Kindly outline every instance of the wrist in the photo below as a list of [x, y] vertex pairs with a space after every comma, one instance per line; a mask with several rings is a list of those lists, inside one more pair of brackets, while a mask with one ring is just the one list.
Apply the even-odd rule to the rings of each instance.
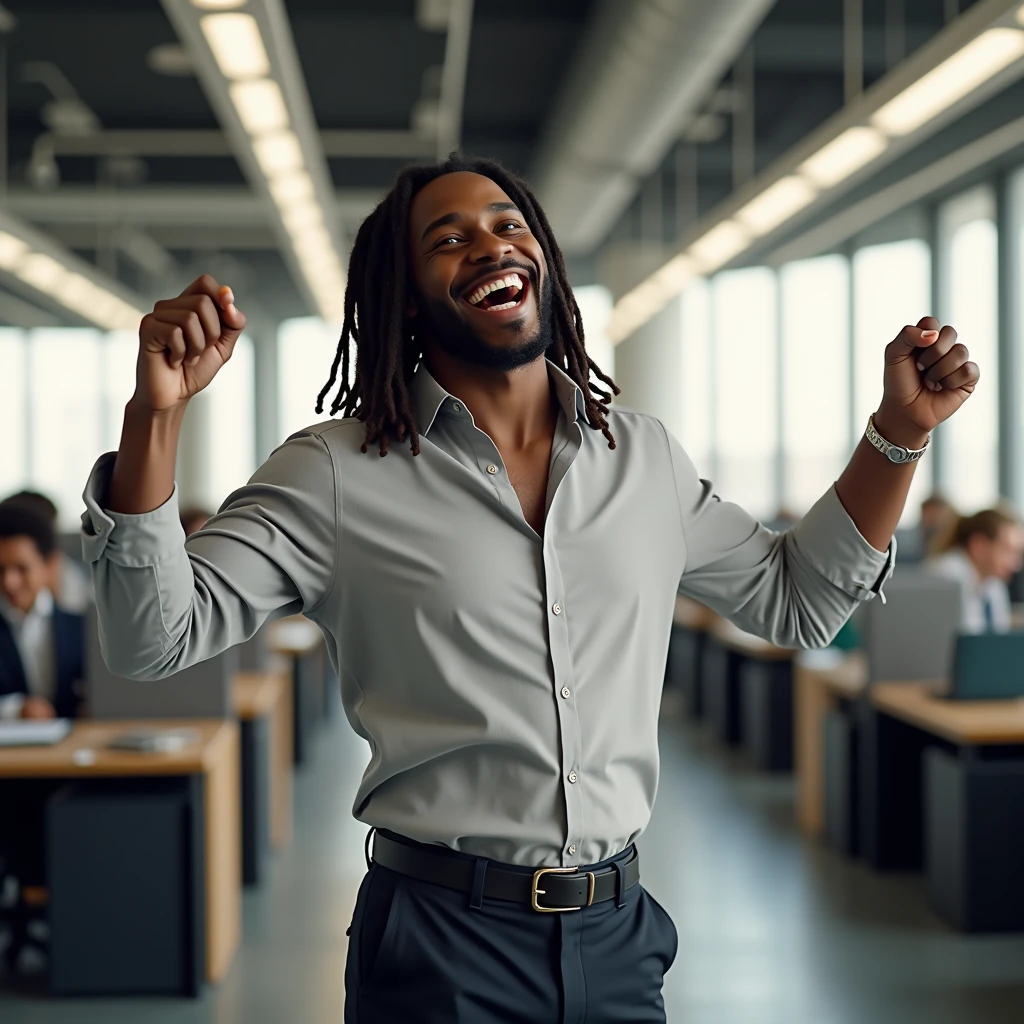
[[883, 406], [873, 416], [875, 429], [882, 438], [891, 444], [906, 448], [912, 451], [923, 449], [927, 444], [930, 434], [918, 425], [907, 418], [891, 411]]

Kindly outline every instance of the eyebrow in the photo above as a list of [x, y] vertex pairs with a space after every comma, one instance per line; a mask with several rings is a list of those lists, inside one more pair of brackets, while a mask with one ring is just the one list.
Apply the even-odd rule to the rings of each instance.
[[[425, 239], [430, 233], [439, 228], [457, 222], [462, 219], [460, 214], [450, 213], [438, 218], [429, 224], [422, 234], [421, 239]], [[520, 213], [516, 204], [508, 201], [501, 201], [488, 204], [485, 208], [486, 212], [495, 213], [514, 211]]]

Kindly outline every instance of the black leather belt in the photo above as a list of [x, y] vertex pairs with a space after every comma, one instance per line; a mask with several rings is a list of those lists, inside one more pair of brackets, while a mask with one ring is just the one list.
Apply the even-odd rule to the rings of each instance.
[[[489, 861], [484, 879], [483, 897], [525, 904], [541, 914], [571, 911], [620, 897], [620, 871], [615, 865], [596, 871], [581, 871], [576, 868], [540, 868], [532, 873], [509, 871]], [[419, 880], [468, 893], [473, 889], [476, 860], [395, 841], [377, 831], [373, 837], [372, 860], [382, 867]], [[634, 847], [631, 858], [622, 865], [622, 893], [639, 883], [639, 858]]]

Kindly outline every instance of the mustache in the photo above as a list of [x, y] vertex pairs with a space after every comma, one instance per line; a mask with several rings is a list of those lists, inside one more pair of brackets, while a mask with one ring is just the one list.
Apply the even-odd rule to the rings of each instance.
[[517, 270], [525, 273], [533, 287], [537, 287], [537, 267], [510, 258], [500, 261], [496, 266], [491, 266], [482, 271], [477, 277], [459, 286], [452, 296], [456, 298], [467, 293], [479, 282], [494, 275], [498, 271], [508, 271]]

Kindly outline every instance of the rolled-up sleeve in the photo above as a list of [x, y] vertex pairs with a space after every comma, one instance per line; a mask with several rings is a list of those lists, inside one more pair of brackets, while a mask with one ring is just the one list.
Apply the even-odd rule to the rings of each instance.
[[895, 540], [886, 552], [879, 552], [865, 540], [842, 505], [833, 486], [829, 489], [796, 527], [782, 534], [769, 530], [739, 506], [720, 500], [708, 481], [700, 479], [689, 457], [669, 434], [669, 440], [686, 549], [686, 561], [679, 592], [701, 602], [736, 623], [742, 629], [783, 647], [815, 648], [827, 646], [860, 603], [880, 594], [883, 583], [891, 576], [895, 559]]
[[142, 515], [121, 515], [104, 508], [115, 456], [108, 453], [97, 462], [84, 492], [83, 553], [93, 572], [101, 648], [111, 671], [137, 679], [163, 678], [250, 638], [270, 616], [312, 611], [326, 598], [333, 584], [337, 553], [338, 517], [338, 484], [331, 455], [323, 438], [313, 431], [296, 435], [275, 451], [247, 484], [230, 495], [214, 518], [186, 541], [179, 520], [177, 489], [162, 507]]

